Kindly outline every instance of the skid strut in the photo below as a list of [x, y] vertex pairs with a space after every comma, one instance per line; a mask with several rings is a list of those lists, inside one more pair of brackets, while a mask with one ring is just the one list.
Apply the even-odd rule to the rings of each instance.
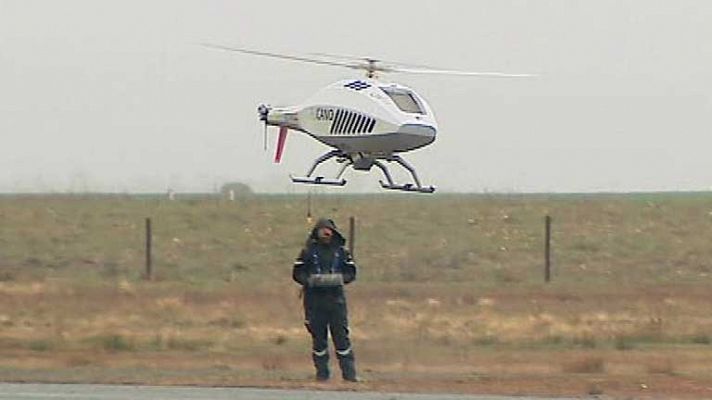
[[414, 168], [399, 156], [394, 155], [387, 158], [387, 161], [394, 161], [406, 169], [411, 175], [415, 183], [402, 184], [402, 185], [395, 184], [391, 176], [387, 167], [379, 161], [375, 161], [374, 165], [378, 167], [383, 173], [387, 182], [380, 181], [381, 187], [385, 189], [424, 193], [433, 193], [436, 189], [432, 186], [425, 187], [421, 185], [416, 172]]
[[352, 164], [350, 161], [344, 163], [335, 179], [326, 178], [322, 176], [312, 177], [313, 174], [318, 166], [326, 161], [336, 157], [344, 157], [343, 153], [337, 150], [332, 150], [316, 159], [305, 177], [300, 177], [290, 176], [292, 182], [296, 183], [315, 184], [339, 186], [343, 186], [346, 184], [346, 180], [342, 179], [343, 174], [348, 166]]

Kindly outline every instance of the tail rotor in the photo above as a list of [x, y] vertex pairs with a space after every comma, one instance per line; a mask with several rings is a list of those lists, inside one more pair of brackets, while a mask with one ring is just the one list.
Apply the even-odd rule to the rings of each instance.
[[259, 116], [259, 120], [263, 122], [263, 150], [267, 152], [267, 120], [270, 109], [269, 105], [261, 104], [257, 109]]
[[[262, 121], [264, 129], [263, 132], [263, 147], [265, 152], [267, 149], [267, 128], [269, 124], [268, 120], [269, 114], [272, 109], [272, 107], [268, 105], [262, 104], [257, 109], [260, 121]], [[284, 150], [288, 129], [286, 126], [280, 126], [279, 133], [274, 160], [275, 163], [280, 163]]]

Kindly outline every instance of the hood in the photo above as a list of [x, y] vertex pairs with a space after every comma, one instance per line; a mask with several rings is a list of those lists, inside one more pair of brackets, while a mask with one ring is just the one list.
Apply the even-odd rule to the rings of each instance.
[[317, 232], [320, 228], [324, 227], [328, 227], [332, 230], [334, 234], [332, 238], [332, 244], [334, 245], [343, 246], [346, 241], [342, 234], [338, 230], [333, 220], [325, 218], [320, 218], [314, 226], [309, 237], [307, 241], [314, 243], [318, 242]]

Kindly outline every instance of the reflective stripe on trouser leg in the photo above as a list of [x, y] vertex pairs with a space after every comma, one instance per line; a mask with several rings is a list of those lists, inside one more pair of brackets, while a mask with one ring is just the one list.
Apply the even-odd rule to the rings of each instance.
[[344, 357], [350, 355], [352, 352], [352, 348], [350, 347], [344, 350], [340, 350], [336, 349], [336, 352], [338, 356]]
[[312, 350], [312, 354], [316, 357], [323, 357], [328, 355], [328, 349], [326, 348], [322, 350], [318, 350], [314, 349]]

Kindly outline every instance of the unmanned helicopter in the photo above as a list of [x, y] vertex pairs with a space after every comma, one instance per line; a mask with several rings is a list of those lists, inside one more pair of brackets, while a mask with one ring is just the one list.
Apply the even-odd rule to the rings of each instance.
[[[347, 168], [368, 172], [375, 166], [381, 171], [385, 179], [379, 182], [383, 189], [425, 193], [434, 193], [435, 187], [422, 185], [415, 170], [400, 154], [421, 148], [434, 142], [438, 131], [438, 125], [433, 112], [426, 100], [409, 87], [379, 79], [380, 74], [390, 73], [433, 74], [490, 77], [529, 77], [533, 75], [492, 72], [473, 72], [438, 69], [424, 66], [388, 62], [368, 57], [349, 57], [320, 54], [309, 56], [290, 55], [209, 44], [203, 44], [207, 47], [233, 52], [365, 71], [365, 78], [341, 80], [323, 88], [301, 105], [286, 107], [274, 107], [264, 104], [258, 107], [259, 119], [264, 123], [266, 136], [267, 125], [279, 127], [279, 133], [274, 161], [280, 163], [288, 131], [293, 130], [303, 132], [333, 149], [316, 159], [304, 177], [289, 175], [293, 183], [342, 186], [348, 182], [342, 178]], [[409, 172], [413, 182], [401, 184], [395, 182], [385, 162], [390, 163], [394, 162]], [[342, 165], [333, 179], [315, 174], [318, 166], [333, 159]]]

